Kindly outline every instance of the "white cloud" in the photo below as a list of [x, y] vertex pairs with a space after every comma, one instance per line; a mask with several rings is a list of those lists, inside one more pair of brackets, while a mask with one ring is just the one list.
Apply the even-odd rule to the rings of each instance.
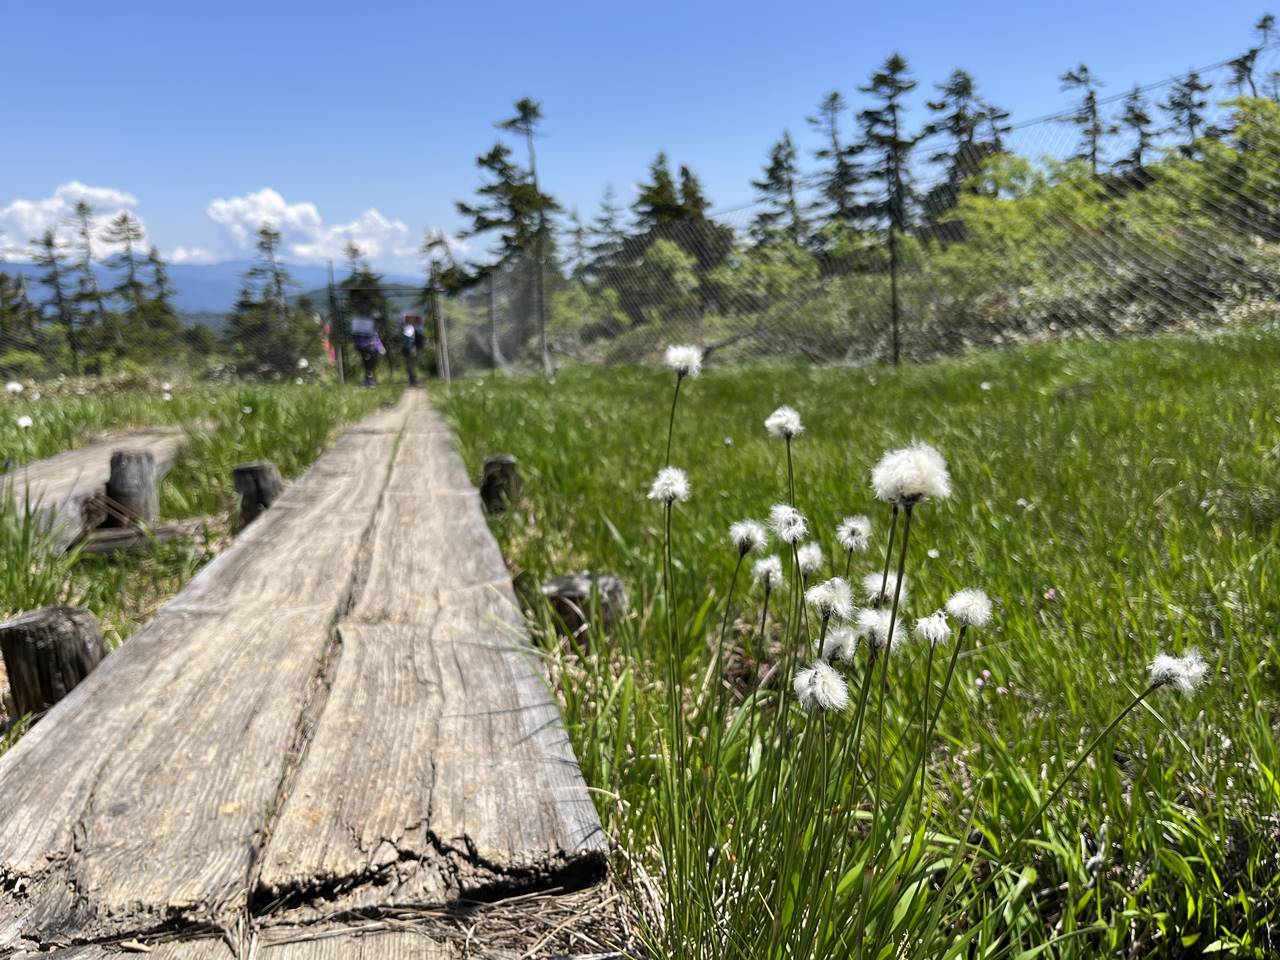
[[209, 264], [217, 262], [218, 258], [213, 252], [201, 247], [179, 245], [167, 254], [166, 259], [175, 264]]
[[95, 241], [95, 255], [103, 256], [115, 251], [100, 242], [100, 235], [111, 219], [126, 210], [133, 212], [139, 201], [133, 194], [115, 188], [90, 186], [77, 180], [56, 187], [51, 196], [33, 200], [19, 198], [0, 208], [0, 229], [4, 235], [0, 240], [0, 254], [24, 259], [30, 256], [30, 242], [51, 228], [65, 242], [71, 243], [77, 239], [76, 229], [72, 223], [72, 215], [77, 202], [84, 200], [94, 208], [90, 231]]
[[315, 204], [308, 202], [289, 203], [275, 189], [265, 188], [256, 192], [228, 199], [216, 199], [206, 208], [209, 217], [224, 228], [240, 251], [248, 251], [253, 247], [255, 231], [266, 222], [281, 232], [283, 254], [290, 259], [307, 262], [320, 262], [330, 258], [341, 261], [349, 241], [354, 243], [373, 261], [415, 257], [418, 250], [417, 237], [403, 221], [389, 218], [371, 207], [349, 223], [327, 224]]

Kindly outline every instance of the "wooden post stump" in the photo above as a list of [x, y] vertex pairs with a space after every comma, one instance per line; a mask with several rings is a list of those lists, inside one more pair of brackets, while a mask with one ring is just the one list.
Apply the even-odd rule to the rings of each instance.
[[625, 585], [619, 576], [609, 573], [581, 572], [551, 579], [542, 586], [542, 593], [550, 602], [555, 613], [569, 633], [577, 634], [588, 624], [593, 607], [593, 593], [598, 593], [604, 629], [609, 632], [623, 614], [626, 606], [626, 596]]
[[65, 696], [96, 667], [106, 653], [97, 619], [91, 612], [71, 606], [63, 605], [39, 609], [0, 624], [0, 645], [17, 714], [45, 712]]
[[112, 452], [110, 463], [110, 474], [105, 493], [109, 501], [109, 513], [103, 526], [127, 526], [154, 523], [159, 514], [158, 473], [154, 454], [148, 450], [123, 449]]
[[512, 455], [503, 453], [489, 457], [484, 463], [480, 488], [481, 499], [487, 511], [492, 513], [504, 511], [519, 498], [522, 488], [522, 479], [519, 473], [517, 459]]
[[241, 530], [268, 508], [279, 498], [285, 488], [282, 479], [276, 466], [271, 461], [257, 461], [234, 466], [233, 471], [234, 486], [241, 500], [237, 530]]

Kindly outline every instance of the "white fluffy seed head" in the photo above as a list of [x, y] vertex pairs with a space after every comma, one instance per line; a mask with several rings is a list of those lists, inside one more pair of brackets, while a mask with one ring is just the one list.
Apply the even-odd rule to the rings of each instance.
[[807, 576], [821, 569], [824, 559], [820, 545], [814, 542], [810, 542], [800, 546], [797, 551], [797, 559], [801, 574]]
[[847, 686], [842, 676], [824, 660], [818, 660], [811, 665], [798, 671], [794, 680], [794, 691], [802, 707], [808, 710], [816, 709], [842, 711], [848, 707], [848, 693]]
[[33, 425], [33, 420], [31, 416], [27, 415], [21, 415], [16, 418], [15, 423], [19, 429], [30, 429]]
[[990, 620], [992, 609], [991, 601], [983, 590], [973, 588], [957, 591], [947, 602], [945, 606], [946, 613], [963, 625], [982, 628], [986, 626]]
[[854, 552], [861, 552], [867, 549], [871, 532], [871, 521], [865, 516], [860, 515], [844, 518], [837, 528], [837, 541], [844, 550]]
[[840, 662], [848, 662], [854, 659], [859, 639], [858, 635], [853, 628], [847, 625], [841, 624], [829, 629], [823, 643], [822, 658], [829, 661]]
[[1180, 657], [1176, 657], [1165, 654], [1158, 654], [1149, 665], [1151, 683], [1156, 686], [1171, 686], [1185, 693], [1191, 694], [1206, 680], [1207, 666], [1198, 649], [1192, 648]]
[[5, 389], [8, 394], [13, 395], [17, 395], [22, 393], [24, 389], [23, 385], [19, 382], [15, 381], [11, 381], [6, 383]]
[[680, 377], [696, 377], [701, 373], [703, 358], [703, 352], [700, 347], [693, 345], [672, 345], [667, 347], [664, 356], [664, 364]]
[[729, 537], [732, 544], [738, 552], [740, 556], [744, 556], [754, 550], [761, 550], [767, 542], [767, 534], [763, 525], [754, 521], [747, 520], [731, 523], [729, 530]]
[[862, 608], [858, 612], [855, 622], [857, 633], [862, 636], [873, 650], [888, 650], [902, 643], [904, 636], [901, 616], [894, 621], [892, 635], [889, 630], [891, 610], [883, 608]]
[[[862, 583], [864, 594], [868, 603], [875, 605], [886, 605], [891, 604], [897, 587], [898, 579], [897, 573], [890, 570], [886, 579], [883, 572], [869, 572], [863, 578]], [[898, 596], [900, 605], [905, 603], [908, 595], [908, 579], [904, 574]]]
[[945, 499], [951, 494], [950, 479], [944, 459], [938, 451], [928, 444], [918, 443], [908, 447], [886, 453], [872, 471], [872, 488], [878, 499], [891, 504], [912, 504], [927, 499]]
[[770, 555], [755, 562], [753, 566], [753, 578], [760, 583], [767, 592], [778, 588], [783, 583], [783, 571], [781, 561], [777, 555]]
[[683, 470], [673, 467], [666, 467], [660, 470], [652, 484], [648, 495], [649, 499], [656, 500], [669, 504], [676, 502], [684, 502], [689, 498], [690, 490], [687, 477]]
[[807, 522], [803, 515], [792, 506], [785, 504], [775, 504], [770, 510], [769, 524], [780, 541], [789, 544], [797, 543], [807, 534]]
[[944, 611], [940, 610], [927, 617], [917, 619], [914, 629], [915, 637], [935, 647], [950, 640], [951, 630]]
[[848, 582], [839, 577], [811, 586], [805, 593], [806, 600], [819, 614], [825, 621], [832, 618], [847, 619], [853, 614], [852, 595]]
[[770, 436], [788, 439], [792, 439], [802, 433], [804, 429], [799, 413], [792, 407], [784, 405], [778, 408], [765, 419], [764, 424]]

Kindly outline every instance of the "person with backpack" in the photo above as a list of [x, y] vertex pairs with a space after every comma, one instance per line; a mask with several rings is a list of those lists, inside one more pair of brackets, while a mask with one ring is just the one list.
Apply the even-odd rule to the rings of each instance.
[[405, 314], [402, 334], [401, 349], [404, 361], [409, 386], [417, 386], [417, 356], [424, 346], [424, 338], [422, 330], [422, 317], [414, 314]]
[[379, 337], [375, 317], [354, 317], [351, 322], [351, 331], [354, 345], [361, 358], [364, 371], [364, 383], [367, 387], [376, 385], [377, 369], [380, 357], [386, 353], [385, 347]]

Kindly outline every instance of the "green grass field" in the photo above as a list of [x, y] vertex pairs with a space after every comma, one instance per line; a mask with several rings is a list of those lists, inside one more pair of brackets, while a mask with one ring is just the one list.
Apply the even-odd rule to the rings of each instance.
[[[668, 902], [650, 935], [671, 957], [1280, 956], [1280, 749], [1277, 745], [1280, 491], [1280, 333], [1259, 327], [1226, 335], [1040, 345], [899, 369], [762, 365], [708, 370], [682, 387], [671, 462], [688, 470], [693, 496], [674, 510], [672, 560], [677, 631], [669, 641], [662, 581], [663, 507], [644, 496], [663, 456], [674, 375], [662, 369], [564, 370], [554, 383], [518, 378], [472, 379], [438, 393], [474, 473], [487, 453], [515, 453], [525, 478], [525, 500], [493, 527], [522, 584], [578, 569], [614, 571], [627, 580], [631, 613], [616, 633], [555, 641], [544, 611], [542, 633], [571, 735], [608, 831], [620, 842], [619, 874], [634, 894], [649, 889]], [[855, 558], [854, 574], [881, 569], [889, 512], [870, 494], [869, 471], [885, 450], [919, 439], [935, 445], [949, 460], [954, 496], [917, 509], [909, 557], [908, 622], [935, 611], [956, 587], [982, 586], [997, 604], [992, 625], [966, 642], [929, 748], [924, 811], [898, 810], [891, 828], [869, 820], [878, 764], [867, 738], [841, 768], [813, 772], [801, 752], [851, 735], [847, 715], [817, 726], [791, 705], [781, 723], [747, 721], [752, 712], [776, 720], [777, 697], [755, 695], [751, 678], [801, 640], [780, 597], [762, 650], [760, 590], [737, 583], [721, 680], [710, 677], [735, 556], [725, 537], [730, 521], [765, 517], [771, 504], [787, 499], [785, 447], [764, 433], [762, 420], [783, 402], [799, 409], [808, 430], [795, 442], [796, 502], [828, 557], [825, 577], [844, 572], [833, 535], [841, 516], [866, 512], [876, 525], [871, 552]], [[906, 780], [923, 692], [938, 696], [941, 672], [917, 641], [888, 659], [882, 714], [885, 794]], [[1146, 665], [1159, 650], [1177, 653], [1198, 645], [1210, 663], [1210, 683], [1190, 698], [1159, 690], [1102, 742], [1057, 801], [1039, 815], [1041, 801], [1081, 750], [1147, 683]], [[783, 751], [772, 795], [757, 792], [772, 750]], [[899, 859], [865, 852], [868, 837], [912, 849]], [[730, 706], [708, 713], [708, 692], [719, 689]], [[698, 750], [717, 743], [712, 764]], [[1029, 843], [1009, 844], [1026, 827]]]

